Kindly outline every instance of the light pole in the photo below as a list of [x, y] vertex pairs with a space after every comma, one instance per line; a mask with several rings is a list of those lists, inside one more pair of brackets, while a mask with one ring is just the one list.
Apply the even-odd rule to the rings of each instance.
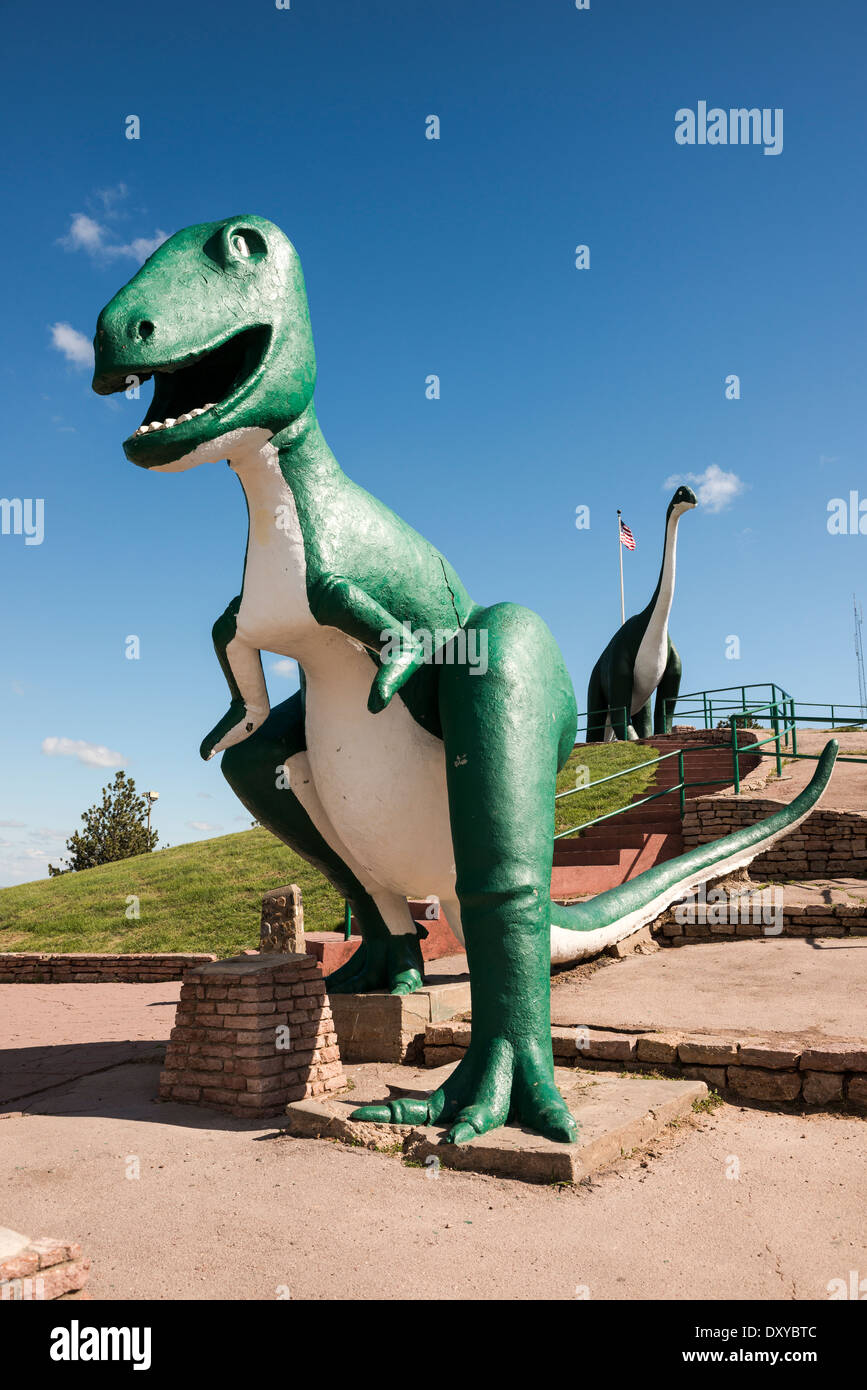
[[146, 793], [147, 803], [147, 825], [148, 837], [150, 834], [150, 826], [151, 806], [159, 799], [159, 794], [156, 790], [151, 790]]

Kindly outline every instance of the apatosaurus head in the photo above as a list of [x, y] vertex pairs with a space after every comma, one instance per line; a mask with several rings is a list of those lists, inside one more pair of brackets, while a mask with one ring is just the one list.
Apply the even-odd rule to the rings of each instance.
[[672, 516], [677, 520], [687, 511], [697, 506], [697, 499], [695, 494], [689, 486], [681, 485], [677, 489], [668, 506], [666, 516], [666, 527]]
[[185, 228], [166, 240], [100, 313], [96, 330], [93, 389], [101, 395], [127, 390], [131, 378], [154, 379], [154, 397], [141, 426], [123, 443], [126, 456], [137, 465], [174, 471], [221, 459], [252, 430], [275, 435], [299, 418], [312, 399], [316, 376], [315, 356], [302, 268], [294, 247], [275, 224], [256, 216], [241, 216]]

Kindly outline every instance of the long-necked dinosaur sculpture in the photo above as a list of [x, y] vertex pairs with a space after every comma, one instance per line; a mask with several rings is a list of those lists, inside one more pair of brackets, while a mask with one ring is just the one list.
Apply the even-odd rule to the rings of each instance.
[[[672, 703], [679, 691], [682, 668], [680, 658], [669, 635], [668, 626], [675, 585], [677, 528], [682, 515], [698, 504], [691, 488], [680, 486], [667, 507], [663, 551], [659, 580], [649, 603], [643, 611], [627, 620], [613, 636], [594, 666], [589, 682], [587, 700], [587, 741], [637, 739], [670, 732]], [[655, 691], [656, 697], [652, 722], [650, 702]]]
[[[326, 983], [329, 990], [414, 990], [422, 982], [422, 959], [406, 896], [436, 893], [466, 946], [472, 993], [472, 1044], [443, 1087], [427, 1099], [404, 1098], [357, 1112], [367, 1119], [450, 1123], [449, 1140], [465, 1141], [513, 1117], [556, 1140], [572, 1141], [576, 1126], [555, 1085], [550, 1030], [550, 962], [593, 953], [650, 919], [689, 888], [747, 862], [806, 815], [827, 782], [834, 754], [827, 751], [808, 790], [770, 820], [662, 865], [586, 904], [563, 908], [550, 902], [555, 778], [573, 747], [578, 713], [572, 685], [553, 637], [538, 615], [509, 603], [483, 608], [473, 602], [450, 564], [432, 545], [342, 472], [321, 433], [314, 411], [315, 360], [304, 283], [297, 253], [276, 225], [250, 215], [187, 228], [166, 241], [98, 317], [94, 389], [103, 394], [123, 390], [130, 376], [154, 379], [154, 396], [144, 422], [123, 445], [129, 460], [152, 471], [173, 472], [228, 458], [247, 496], [249, 527], [242, 590], [216, 622], [213, 641], [230, 690], [230, 708], [201, 744], [205, 758], [226, 749], [221, 770], [257, 820], [320, 869], [351, 903], [364, 938], [353, 960]], [[270, 710], [260, 651], [296, 657], [303, 675], [301, 691]]]

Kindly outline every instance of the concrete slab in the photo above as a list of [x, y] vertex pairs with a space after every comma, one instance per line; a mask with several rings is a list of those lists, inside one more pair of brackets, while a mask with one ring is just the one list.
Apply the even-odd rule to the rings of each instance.
[[[54, 1232], [84, 1243], [94, 1265], [89, 1287], [96, 1300], [117, 1301], [120, 1321], [127, 1299], [273, 1301], [289, 1294], [293, 1301], [403, 1301], [416, 1289], [443, 1301], [542, 1300], [574, 1305], [577, 1285], [593, 1302], [674, 1299], [766, 1301], [769, 1321], [777, 1300], [827, 1300], [829, 1280], [867, 1269], [865, 1127], [861, 1118], [815, 1114], [804, 1117], [727, 1104], [671, 1127], [645, 1147], [577, 1186], [522, 1183], [401, 1162], [364, 1148], [283, 1136], [281, 1123], [259, 1124], [156, 1099], [158, 1065], [122, 1065], [44, 1093], [21, 1112], [1, 1120], [0, 1217], [18, 1232]], [[31, 1020], [31, 1036], [50, 1045], [56, 1014], [45, 999]], [[724, 1180], [726, 1155], [740, 1158], [740, 1180]], [[141, 1180], [128, 1181], [127, 1154], [139, 1157]], [[96, 1001], [112, 986], [87, 986]]]
[[182, 985], [178, 981], [156, 983], [54, 984], [0, 984], [0, 1107], [7, 1107], [29, 1095], [123, 1063], [159, 1059], [170, 1034]]
[[583, 1025], [613, 1029], [700, 1032], [711, 1031], [832, 1037], [855, 1039], [867, 1036], [864, 1000], [867, 989], [867, 940], [860, 938], [799, 939], [778, 937], [711, 943], [622, 960], [593, 973], [565, 972], [552, 979], [552, 1023], [570, 1027]]
[[420, 1060], [423, 1050], [425, 1029], [428, 1023], [446, 1021], [470, 1008], [470, 986], [465, 954], [440, 959], [428, 967], [426, 987], [410, 995], [398, 996], [384, 993], [329, 995], [342, 1062], [400, 1062]]
[[449, 1066], [426, 1070], [369, 1064], [353, 1068], [347, 1075], [353, 1088], [326, 1099], [295, 1102], [287, 1107], [288, 1131], [293, 1137], [336, 1139], [351, 1145], [392, 1152], [398, 1147], [403, 1155], [435, 1169], [437, 1165], [466, 1172], [484, 1173], [532, 1182], [576, 1182], [649, 1141], [674, 1120], [691, 1113], [693, 1102], [708, 1094], [705, 1083], [695, 1080], [672, 1080], [604, 1074], [590, 1076], [570, 1070], [555, 1068], [557, 1083], [580, 1129], [576, 1145], [559, 1144], [511, 1124], [459, 1146], [442, 1144], [443, 1127], [382, 1125], [351, 1120], [349, 1116], [357, 1106], [403, 1095], [426, 1096], [439, 1087], [453, 1069]]
[[30, 1244], [30, 1238], [8, 1228], [0, 1227], [0, 1261], [9, 1258], [18, 1254]]

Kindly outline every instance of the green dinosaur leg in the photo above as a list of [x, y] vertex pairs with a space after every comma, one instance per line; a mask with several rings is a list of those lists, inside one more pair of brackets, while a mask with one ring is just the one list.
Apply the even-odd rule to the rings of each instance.
[[225, 751], [220, 769], [240, 800], [262, 825], [320, 871], [351, 906], [353, 915], [361, 930], [362, 943], [345, 965], [328, 977], [325, 984], [330, 993], [351, 993], [388, 989], [395, 993], [409, 993], [423, 985], [423, 963], [417, 935], [395, 935], [389, 931], [373, 898], [346, 863], [321, 834], [281, 774], [284, 761], [305, 749], [303, 704], [300, 691], [272, 711], [255, 735]]
[[617, 740], [622, 741], [634, 740], [637, 736], [630, 714], [633, 693], [631, 677], [620, 676], [612, 682], [608, 696], [611, 725]]
[[469, 625], [488, 631], [488, 671], [482, 677], [466, 666], [443, 666], [440, 678], [440, 702], [459, 900], [471, 979], [472, 1037], [468, 1051], [444, 1085], [425, 1100], [406, 1098], [359, 1108], [355, 1117], [383, 1122], [451, 1124], [446, 1142], [463, 1142], [512, 1119], [553, 1139], [571, 1143], [577, 1129], [554, 1081], [550, 1020], [550, 869], [553, 841], [553, 800], [557, 770], [573, 746], [577, 716], [574, 694], [553, 637], [539, 617], [507, 603], [476, 613]]
[[650, 737], [653, 727], [650, 700], [644, 706], [632, 716], [632, 725], [639, 739]]
[[677, 698], [681, 681], [682, 669], [681, 661], [674, 644], [670, 642], [668, 658], [664, 672], [657, 690], [655, 702], [653, 730], [654, 734], [666, 734], [671, 732], [672, 718], [674, 707], [673, 701]]
[[604, 741], [606, 718], [606, 700], [604, 688], [597, 666], [593, 669], [588, 686], [587, 699], [587, 715], [586, 738], [587, 743]]

